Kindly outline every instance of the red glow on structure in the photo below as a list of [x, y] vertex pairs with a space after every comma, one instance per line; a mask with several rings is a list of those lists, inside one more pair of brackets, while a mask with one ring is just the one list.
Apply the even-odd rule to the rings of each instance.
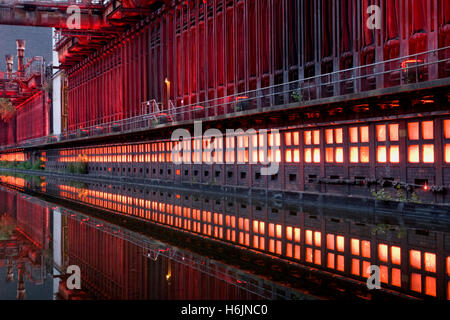
[[402, 69], [405, 69], [406, 68], [408, 64], [414, 64], [412, 63], [416, 64], [423, 63], [423, 60], [417, 59], [410, 59], [403, 61], [401, 64]]

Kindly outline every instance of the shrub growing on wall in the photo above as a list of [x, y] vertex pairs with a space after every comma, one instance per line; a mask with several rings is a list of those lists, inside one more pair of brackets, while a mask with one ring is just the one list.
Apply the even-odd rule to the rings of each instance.
[[13, 117], [16, 111], [16, 109], [11, 102], [10, 99], [2, 98], [0, 98], [0, 116], [2, 120], [6, 122], [7, 121]]

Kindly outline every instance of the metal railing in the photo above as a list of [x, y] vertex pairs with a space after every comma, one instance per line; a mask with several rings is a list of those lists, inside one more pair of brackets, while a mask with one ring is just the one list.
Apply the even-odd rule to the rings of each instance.
[[125, 133], [178, 123], [189, 123], [195, 120], [210, 119], [227, 114], [240, 114], [247, 111], [261, 111], [269, 107], [283, 107], [289, 104], [297, 104], [301, 105], [312, 101], [326, 98], [337, 97], [380, 89], [446, 78], [450, 77], [450, 46], [375, 63], [369, 64], [293, 81], [222, 97], [180, 106], [174, 106], [173, 102], [169, 100], [169, 107], [165, 110], [154, 100], [141, 103], [141, 110], [144, 110], [144, 104], [149, 112], [144, 114], [116, 121], [99, 124], [65, 132], [61, 134], [27, 140], [17, 144], [0, 147], [0, 150], [15, 148], [28, 147], [77, 139], [120, 133]]

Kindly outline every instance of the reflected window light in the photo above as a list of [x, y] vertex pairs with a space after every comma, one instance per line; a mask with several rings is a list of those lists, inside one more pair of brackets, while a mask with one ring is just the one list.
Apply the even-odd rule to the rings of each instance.
[[400, 265], [401, 263], [401, 251], [400, 247], [392, 246], [391, 249], [391, 262], [394, 264]]
[[300, 240], [300, 230], [301, 232], [300, 228], [295, 228], [294, 231], [294, 239], [296, 242], [300, 242], [301, 238]]
[[391, 284], [398, 287], [401, 287], [401, 270], [397, 268], [392, 268], [391, 275]]
[[447, 264], [447, 275], [449, 275], [450, 277], [450, 256], [449, 257], [448, 256], [446, 260]]
[[363, 261], [362, 268], [362, 277], [367, 278], [371, 277], [370, 276], [369, 268], [370, 268], [371, 263], [368, 261]]
[[416, 269], [421, 269], [421, 252], [416, 250], [410, 250], [410, 266]]
[[385, 244], [379, 244], [378, 247], [378, 252], [379, 260], [383, 262], [387, 262], [388, 260], [388, 246]]
[[426, 252], [424, 255], [424, 265], [425, 271], [436, 273], [436, 256], [435, 254]]
[[293, 247], [291, 243], [287, 243], [286, 246], [286, 256], [290, 258], [292, 258], [293, 254], [292, 255]]
[[351, 270], [352, 275], [354, 275], [359, 276], [360, 274], [360, 261], [357, 259], [352, 259]]
[[383, 283], [387, 284], [388, 282], [388, 272], [389, 270], [387, 266], [381, 265], [380, 268], [380, 281]]
[[344, 272], [345, 268], [345, 260], [343, 255], [338, 255], [337, 258], [337, 265], [336, 269], [339, 271]]
[[416, 273], [412, 273], [410, 279], [410, 289], [413, 291], [421, 293], [422, 290], [421, 285], [421, 275]]
[[361, 243], [361, 248], [362, 256], [365, 258], [370, 258], [371, 256], [371, 252], [370, 241], [363, 240]]
[[276, 227], [276, 234], [278, 238], [281, 238], [282, 236], [282, 226], [277, 224]]
[[314, 263], [318, 265], [321, 265], [321, 250], [315, 250], [314, 253]]
[[336, 247], [338, 251], [343, 252], [344, 252], [345, 247], [344, 240], [345, 240], [343, 236], [337, 236], [336, 239]]
[[359, 239], [351, 239], [351, 253], [356, 256], [359, 256], [360, 254], [360, 243]]
[[306, 248], [306, 254], [305, 259], [307, 262], [312, 263], [313, 261], [313, 249], [311, 248]]
[[335, 267], [335, 255], [332, 253], [328, 253], [327, 256], [327, 267], [331, 269], [334, 269]]
[[309, 245], [312, 245], [313, 241], [312, 243], [312, 231], [310, 230], [306, 230], [305, 233], [305, 243]]
[[431, 296], [436, 296], [436, 278], [428, 276], [426, 276], [425, 279], [425, 294]]
[[286, 239], [290, 241], [292, 241], [293, 237], [293, 228], [289, 226], [287, 227], [286, 228]]
[[321, 232], [314, 232], [314, 245], [318, 247], [322, 246], [321, 245]]

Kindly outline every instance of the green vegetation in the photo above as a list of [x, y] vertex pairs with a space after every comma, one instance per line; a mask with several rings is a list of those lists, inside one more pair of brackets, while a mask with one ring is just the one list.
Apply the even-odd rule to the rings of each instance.
[[69, 180], [68, 185], [77, 189], [87, 189], [88, 187], [88, 185], [86, 183], [77, 181], [70, 181]]
[[298, 102], [302, 101], [303, 97], [300, 91], [301, 90], [295, 90], [297, 91], [293, 91], [291, 94], [292, 99], [296, 102]]
[[10, 99], [4, 98], [0, 98], [0, 118], [4, 121], [6, 122], [7, 121], [13, 117], [16, 111], [16, 109], [11, 102]]
[[9, 240], [12, 234], [15, 229], [15, 223], [13, 219], [9, 216], [5, 214], [0, 216], [0, 240]]
[[77, 161], [75, 162], [70, 162], [67, 167], [67, 169], [68, 173], [75, 174], [87, 174], [88, 172], [88, 167], [87, 162], [81, 161]]
[[372, 190], [372, 195], [376, 200], [385, 201], [411, 202], [414, 203], [421, 203], [420, 199], [419, 198], [416, 193], [412, 192], [410, 198], [408, 198], [407, 193], [400, 187], [402, 186], [397, 186], [396, 188], [397, 190], [395, 195], [393, 195], [388, 192], [384, 189], [382, 189], [378, 191]]
[[377, 224], [372, 228], [371, 233], [372, 235], [381, 234], [385, 235], [388, 231], [397, 232], [397, 238], [400, 239], [406, 236], [407, 232], [407, 229], [401, 226], [392, 225], [388, 224]]
[[30, 158], [29, 160], [21, 162], [13, 161], [0, 161], [0, 167], [3, 168], [13, 169], [28, 170], [44, 170], [44, 162], [40, 159], [37, 160], [33, 162], [32, 162]]

